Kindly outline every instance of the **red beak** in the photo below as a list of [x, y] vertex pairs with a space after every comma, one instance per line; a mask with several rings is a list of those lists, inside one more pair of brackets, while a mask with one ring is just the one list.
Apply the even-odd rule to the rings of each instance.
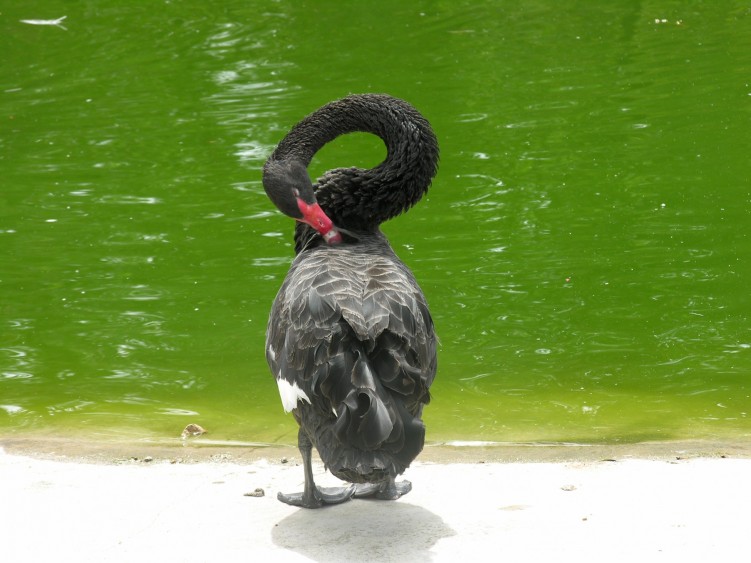
[[342, 242], [342, 237], [339, 231], [335, 227], [331, 219], [327, 216], [318, 203], [308, 204], [298, 197], [297, 202], [302, 215], [301, 221], [309, 225], [321, 234], [328, 244], [337, 244]]

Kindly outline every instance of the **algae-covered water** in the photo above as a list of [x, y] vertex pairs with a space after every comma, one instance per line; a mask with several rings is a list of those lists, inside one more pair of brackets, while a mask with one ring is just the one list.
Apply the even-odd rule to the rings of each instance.
[[[594, 442], [747, 437], [751, 434], [751, 236], [751, 10], [746, 2], [412, 2], [156, 2], [129, 4], [108, 0], [72, 2], [0, 3], [0, 435], [177, 436], [187, 423], [200, 423], [217, 440], [296, 443], [296, 426], [283, 411], [262, 350], [269, 307], [292, 257], [291, 222], [273, 209], [261, 186], [259, 169], [291, 124], [324, 103], [352, 92], [386, 92], [409, 100], [432, 121], [442, 148], [440, 171], [427, 198], [411, 212], [383, 226], [396, 251], [412, 267], [429, 300], [441, 340], [438, 375], [426, 417], [429, 440], [489, 440], [505, 442]], [[332, 166], [375, 165], [385, 155], [379, 140], [355, 134], [326, 147], [312, 165], [313, 177]]]

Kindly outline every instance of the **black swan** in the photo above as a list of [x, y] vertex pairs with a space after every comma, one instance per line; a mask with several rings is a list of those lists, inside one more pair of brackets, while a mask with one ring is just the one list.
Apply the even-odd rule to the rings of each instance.
[[[304, 465], [304, 492], [278, 495], [279, 501], [312, 509], [362, 496], [393, 500], [412, 490], [409, 481], [395, 482], [424, 447], [425, 428], [421, 418], [436, 371], [436, 336], [426, 300], [411, 271], [394, 253], [378, 225], [410, 208], [425, 194], [438, 168], [438, 142], [427, 120], [407, 102], [385, 95], [352, 95], [326, 105], [304, 118], [286, 135], [264, 165], [263, 184], [269, 198], [285, 214], [298, 220], [295, 232], [296, 256], [272, 306], [266, 336], [266, 358], [279, 387], [284, 410], [292, 413], [299, 425], [298, 442]], [[388, 153], [384, 161], [373, 169], [343, 168], [328, 171], [313, 186], [306, 169], [316, 152], [339, 135], [358, 131], [375, 134], [384, 141]], [[353, 484], [346, 487], [318, 488], [313, 480], [311, 454], [313, 444], [330, 473]]]

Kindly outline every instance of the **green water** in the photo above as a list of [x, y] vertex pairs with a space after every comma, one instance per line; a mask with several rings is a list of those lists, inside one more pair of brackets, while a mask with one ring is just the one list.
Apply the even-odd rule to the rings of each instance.
[[[201, 424], [218, 440], [295, 443], [296, 425], [283, 411], [262, 353], [268, 309], [292, 257], [291, 221], [274, 211], [260, 184], [260, 167], [290, 125], [322, 104], [352, 92], [386, 92], [408, 99], [432, 121], [442, 147], [440, 172], [425, 202], [383, 227], [398, 254], [412, 267], [428, 298], [441, 339], [434, 399], [426, 413], [429, 440], [463, 440], [604, 442], [698, 438], [734, 439], [751, 436], [750, 226], [751, 200], [751, 12], [747, 2], [370, 2], [177, 2], [47, 1], [29, 3], [0, 1], [0, 436], [35, 434], [174, 438], [189, 421]], [[356, 134], [326, 147], [312, 165], [314, 176], [334, 166], [377, 164], [385, 151], [376, 139]], [[65, 17], [61, 27], [19, 21]]]

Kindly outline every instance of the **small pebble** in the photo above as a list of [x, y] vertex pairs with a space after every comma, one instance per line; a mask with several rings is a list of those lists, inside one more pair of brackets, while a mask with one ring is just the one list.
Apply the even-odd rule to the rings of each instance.
[[206, 430], [198, 424], [191, 423], [186, 426], [182, 432], [181, 437], [183, 439], [187, 439], [187, 438], [199, 436], [206, 433]]
[[244, 494], [244, 496], [249, 497], [264, 497], [265, 495], [265, 491], [261, 488], [256, 488], [254, 491], [250, 492]]

